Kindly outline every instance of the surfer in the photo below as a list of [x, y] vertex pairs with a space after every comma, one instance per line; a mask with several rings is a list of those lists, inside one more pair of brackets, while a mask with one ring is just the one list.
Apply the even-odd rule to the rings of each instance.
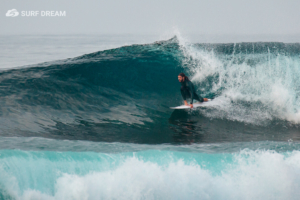
[[184, 102], [184, 103], [187, 107], [188, 105], [186, 98], [191, 98], [191, 100], [190, 107], [193, 108], [193, 99], [195, 99], [200, 102], [204, 102], [209, 100], [207, 98], [203, 98], [195, 93], [194, 85], [193, 84], [189, 79], [184, 73], [180, 73], [178, 76], [178, 79], [181, 84], [181, 92]]

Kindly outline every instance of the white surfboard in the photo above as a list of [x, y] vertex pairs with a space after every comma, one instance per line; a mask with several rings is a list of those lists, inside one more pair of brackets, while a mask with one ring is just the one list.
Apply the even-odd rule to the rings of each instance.
[[[169, 107], [172, 109], [190, 109], [190, 106], [182, 105], [181, 106], [173, 107]], [[203, 106], [204, 103], [207, 103], [205, 102], [200, 103], [202, 102], [196, 102], [198, 103], [193, 103], [193, 108], [195, 108]], [[210, 99], [208, 99], [208, 102], [212, 100]]]

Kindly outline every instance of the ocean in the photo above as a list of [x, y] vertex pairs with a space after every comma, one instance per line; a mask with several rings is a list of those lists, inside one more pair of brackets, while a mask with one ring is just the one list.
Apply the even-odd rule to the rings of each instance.
[[[30, 200], [35, 199], [92, 199], [195, 199], [212, 200], [283, 199], [298, 200], [300, 195], [300, 44], [296, 42], [263, 42], [257, 41], [223, 42], [190, 42], [179, 35], [162, 39], [156, 36], [110, 35], [17, 35], [0, 37], [0, 199]], [[182, 110], [173, 110], [169, 108], [183, 104], [177, 77], [180, 72], [187, 74], [194, 84], [198, 94], [213, 100], [196, 109]]]

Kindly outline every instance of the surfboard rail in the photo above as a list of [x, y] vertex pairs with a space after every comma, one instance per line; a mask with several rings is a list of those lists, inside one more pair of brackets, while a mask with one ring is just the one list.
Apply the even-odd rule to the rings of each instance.
[[[180, 106], [174, 107], [170, 107], [170, 109], [191, 109], [190, 106], [182, 105]], [[198, 102], [193, 104], [193, 108], [201, 107], [203, 104], [203, 103], [207, 103], [205, 102]], [[210, 99], [208, 99], [208, 102], [212, 100]]]

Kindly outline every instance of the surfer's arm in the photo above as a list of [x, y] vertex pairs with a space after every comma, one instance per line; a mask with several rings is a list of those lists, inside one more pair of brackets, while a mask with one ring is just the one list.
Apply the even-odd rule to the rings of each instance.
[[193, 83], [189, 81], [188, 84], [189, 91], [191, 96], [191, 100], [190, 104], [193, 104], [194, 93], [195, 91], [194, 90]]

